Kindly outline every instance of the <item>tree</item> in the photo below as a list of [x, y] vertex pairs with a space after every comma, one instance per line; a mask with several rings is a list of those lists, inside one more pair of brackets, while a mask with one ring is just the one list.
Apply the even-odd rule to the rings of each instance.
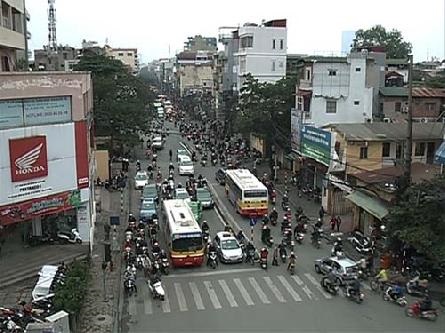
[[420, 183], [409, 186], [402, 194], [397, 205], [391, 210], [388, 219], [388, 228], [389, 234], [394, 242], [402, 242], [412, 246], [421, 253], [433, 260], [443, 260], [445, 256], [445, 177], [441, 176], [433, 180]]
[[126, 67], [118, 60], [103, 56], [93, 54], [82, 57], [80, 62], [73, 69], [77, 71], [92, 71], [93, 89], [94, 95], [93, 100], [95, 128], [97, 135], [103, 135], [112, 136], [114, 142], [121, 146], [125, 143], [131, 146], [140, 140], [137, 131], [147, 131], [150, 113], [148, 111], [149, 106], [154, 100], [154, 96], [147, 84], [138, 78], [131, 75]]
[[353, 48], [359, 48], [375, 46], [382, 46], [386, 48], [386, 54], [387, 58], [407, 58], [412, 50], [412, 44], [404, 40], [402, 35], [400, 31], [394, 29], [388, 32], [382, 25], [376, 25], [371, 28], [366, 30], [361, 29], [356, 32], [356, 40]]

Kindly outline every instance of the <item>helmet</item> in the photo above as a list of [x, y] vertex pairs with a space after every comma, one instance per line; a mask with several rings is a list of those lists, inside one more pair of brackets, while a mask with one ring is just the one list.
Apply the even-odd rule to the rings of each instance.
[[339, 236], [337, 239], [337, 242], [341, 243], [342, 241], [342, 240]]
[[289, 212], [291, 211], [290, 207], [286, 210]]
[[291, 251], [290, 255], [293, 256], [295, 255], [293, 251]]
[[320, 218], [319, 217], [317, 221], [319, 222], [322, 222], [322, 219]]
[[274, 206], [272, 210], [275, 211], [276, 211], [276, 208]]

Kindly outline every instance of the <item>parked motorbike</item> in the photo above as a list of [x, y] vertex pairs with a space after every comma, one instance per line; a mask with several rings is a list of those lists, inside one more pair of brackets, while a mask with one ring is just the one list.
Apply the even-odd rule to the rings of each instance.
[[422, 311], [420, 306], [420, 302], [416, 302], [406, 308], [405, 310], [405, 314], [409, 317], [414, 317], [420, 319], [425, 319], [433, 321], [437, 320], [438, 314], [438, 313], [437, 309], [432, 309], [424, 311]]
[[57, 238], [59, 242], [67, 244], [82, 244], [82, 240], [78, 231], [74, 228], [70, 230], [72, 231], [71, 232], [61, 231], [57, 232]]
[[357, 252], [361, 254], [366, 255], [371, 251], [372, 247], [371, 239], [370, 238], [363, 235], [364, 234], [357, 230], [355, 230], [348, 239], [354, 247]]
[[389, 293], [389, 286], [384, 293], [382, 295], [383, 300], [385, 301], [392, 302], [399, 305], [399, 306], [403, 307], [407, 305], [407, 300], [405, 296], [396, 297], [398, 298], [394, 299]]
[[48, 233], [40, 236], [29, 235], [28, 242], [30, 246], [35, 246], [47, 244], [54, 244], [54, 240], [52, 236]]

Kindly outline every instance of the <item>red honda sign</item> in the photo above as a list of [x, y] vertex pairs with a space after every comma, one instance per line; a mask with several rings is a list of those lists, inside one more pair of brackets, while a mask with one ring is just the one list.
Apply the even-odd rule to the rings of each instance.
[[48, 168], [47, 153], [46, 136], [33, 136], [35, 137], [30, 137], [18, 139], [9, 139], [9, 147], [11, 171], [11, 176], [12, 182], [19, 182], [31, 179], [44, 177], [48, 175]]

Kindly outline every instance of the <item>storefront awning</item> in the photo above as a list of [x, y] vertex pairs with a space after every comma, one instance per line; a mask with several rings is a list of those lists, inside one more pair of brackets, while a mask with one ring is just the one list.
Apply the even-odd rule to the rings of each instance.
[[284, 157], [290, 160], [296, 160], [300, 158], [300, 154], [299, 156], [298, 153], [297, 153], [293, 151], [291, 152]]
[[359, 191], [355, 191], [345, 197], [352, 202], [380, 220], [387, 216], [389, 212], [385, 205], [378, 199], [369, 196]]

